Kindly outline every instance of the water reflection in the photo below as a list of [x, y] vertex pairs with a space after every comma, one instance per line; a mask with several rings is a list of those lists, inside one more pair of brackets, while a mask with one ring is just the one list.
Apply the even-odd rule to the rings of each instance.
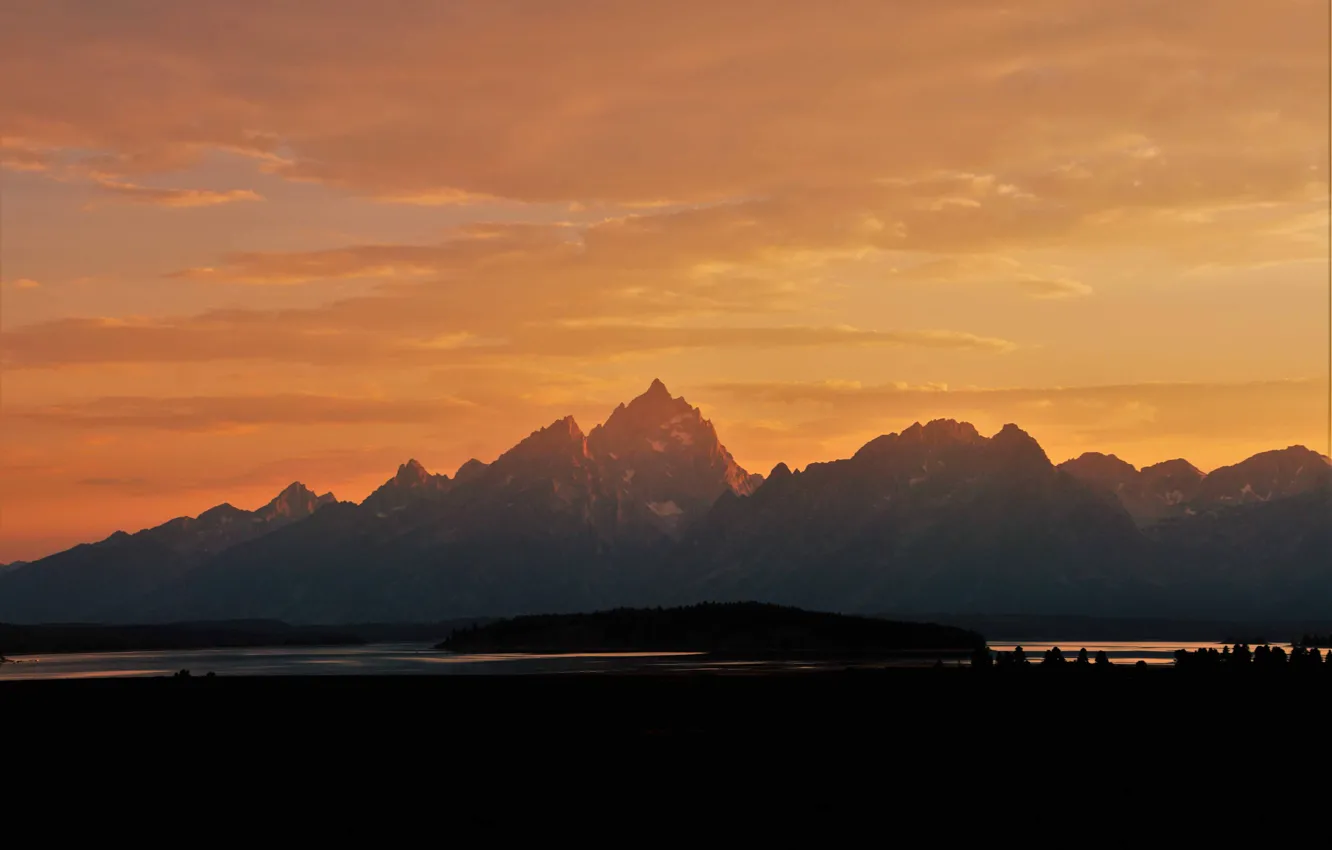
[[[218, 675], [439, 675], [462, 674], [661, 673], [711, 672], [738, 675], [760, 675], [768, 672], [894, 666], [933, 666], [937, 658], [926, 654], [895, 660], [750, 660], [716, 659], [692, 652], [563, 654], [559, 655], [482, 654], [465, 655], [438, 651], [425, 644], [379, 644], [359, 647], [283, 647], [146, 652], [113, 652], [14, 657], [17, 663], [0, 665], [0, 679], [35, 679], [166, 676], [187, 668], [195, 676], [212, 672]], [[1222, 647], [1214, 643], [1142, 642], [1067, 643], [1021, 642], [1028, 657], [1037, 662], [1048, 647], [1058, 644], [1069, 661], [1084, 647], [1092, 657], [1103, 650], [1113, 663], [1171, 664], [1177, 648]], [[991, 643], [992, 651], [1011, 651], [1017, 643], [1008, 641]], [[965, 664], [965, 659], [947, 658], [946, 665]]]
[[79, 653], [12, 657], [15, 663], [0, 665], [0, 679], [31, 679], [160, 676], [186, 669], [196, 676], [212, 672], [218, 675], [426, 675], [496, 673], [501, 674], [615, 671], [631, 672], [664, 660], [701, 655], [697, 653], [601, 653], [550, 655], [490, 654], [462, 655], [438, 651], [427, 644], [383, 644], [357, 647], [295, 647], [136, 652]]

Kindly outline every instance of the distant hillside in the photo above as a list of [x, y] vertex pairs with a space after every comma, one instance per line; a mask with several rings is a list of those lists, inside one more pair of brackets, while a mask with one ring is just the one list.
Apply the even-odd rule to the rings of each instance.
[[847, 616], [758, 603], [705, 604], [667, 609], [621, 609], [585, 614], [523, 616], [456, 632], [436, 648], [458, 652], [524, 652], [528, 653], [678, 651], [768, 652], [773, 651], [846, 652], [885, 652], [909, 650], [971, 650], [985, 642], [979, 634], [954, 627]]

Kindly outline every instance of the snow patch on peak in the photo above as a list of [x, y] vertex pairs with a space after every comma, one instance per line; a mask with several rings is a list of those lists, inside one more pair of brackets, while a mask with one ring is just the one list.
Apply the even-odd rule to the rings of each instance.
[[684, 431], [677, 429], [672, 429], [670, 436], [681, 443], [683, 445], [692, 445], [694, 442], [693, 436]]
[[1267, 501], [1269, 497], [1262, 496], [1255, 492], [1250, 483], [1246, 483], [1241, 490], [1241, 496], [1249, 496], [1261, 501]]
[[648, 502], [647, 507], [656, 515], [663, 518], [681, 515], [684, 511], [673, 501], [667, 501], [663, 502]]
[[654, 451], [661, 453], [666, 451], [666, 444], [662, 441], [651, 439], [647, 441]]

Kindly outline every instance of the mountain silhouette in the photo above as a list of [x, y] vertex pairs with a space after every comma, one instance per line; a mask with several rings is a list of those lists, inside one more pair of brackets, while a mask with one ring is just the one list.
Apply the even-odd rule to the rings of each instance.
[[1061, 469], [1103, 491], [1113, 493], [1141, 525], [1148, 525], [1165, 518], [1211, 512], [1221, 508], [1271, 501], [1332, 487], [1332, 467], [1327, 458], [1302, 446], [1293, 446], [1286, 449], [1264, 452], [1231, 466], [1221, 467], [1206, 475], [1182, 458], [1139, 469], [1113, 455], [1087, 453], [1059, 465]]
[[490, 463], [469, 459], [451, 478], [410, 459], [358, 506], [294, 483], [254, 512], [228, 505], [0, 570], [0, 620], [16, 622], [271, 619], [295, 623], [405, 622], [748, 599], [847, 613], [928, 612], [1235, 618], [1321, 615], [1332, 608], [1332, 490], [1327, 459], [1300, 446], [1266, 453], [1205, 475], [1182, 459], [1137, 469], [1112, 455], [1087, 454], [1055, 467], [1034, 438], [1012, 423], [987, 437], [969, 423], [940, 419], [876, 437], [848, 458], [793, 470], [780, 463], [765, 477], [740, 468], [700, 410], [657, 381], [586, 434], [571, 416], [538, 429]]
[[1011, 424], [987, 439], [966, 423], [940, 420], [874, 439], [850, 459], [811, 465], [798, 473], [778, 468], [750, 499], [724, 499], [669, 563], [685, 596], [723, 600], [758, 598], [784, 605], [799, 598], [803, 606], [826, 610], [1100, 612], [1131, 603], [1131, 594], [1148, 583], [1141, 569], [1148, 545], [1123, 507], [1055, 468], [1032, 437]]
[[244, 542], [253, 540], [308, 518], [322, 508], [337, 503], [331, 492], [320, 496], [296, 481], [259, 509], [250, 512], [224, 503], [193, 517], [178, 517], [156, 527], [130, 534], [120, 530], [98, 543], [84, 544], [5, 572], [0, 589], [0, 619], [25, 622], [46, 622], [103, 619], [162, 585], [190, 573], [209, 559]]
[[752, 475], [739, 466], [720, 441], [713, 425], [683, 398], [672, 397], [661, 380], [654, 380], [647, 391], [626, 405], [619, 405], [604, 424], [593, 428], [587, 440], [590, 453], [604, 470], [616, 504], [616, 524], [629, 528], [650, 528], [673, 535], [706, 512], [724, 491], [743, 496], [753, 493], [763, 477]]
[[416, 459], [411, 459], [400, 466], [394, 477], [388, 480], [363, 501], [362, 506], [378, 515], [405, 509], [417, 501], [436, 499], [451, 488], [454, 482], [445, 475], [431, 475]]

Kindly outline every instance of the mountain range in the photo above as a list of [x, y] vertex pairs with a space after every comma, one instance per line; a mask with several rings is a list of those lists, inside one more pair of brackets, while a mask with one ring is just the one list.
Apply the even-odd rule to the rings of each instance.
[[536, 431], [490, 463], [470, 459], [451, 476], [431, 473], [413, 459], [358, 505], [294, 484], [256, 512], [226, 506], [0, 570], [0, 622], [152, 622], [266, 618], [295, 623], [421, 622], [464, 617], [749, 600], [852, 613], [921, 612], [1198, 617], [1317, 617], [1332, 609], [1332, 472], [1327, 458], [1300, 446], [1264, 453], [1206, 475], [1182, 459], [1137, 469], [1112, 455], [1088, 454], [1055, 466], [1032, 437], [1011, 423], [987, 438], [968, 423], [941, 419], [876, 438], [847, 458], [792, 471], [781, 463], [765, 477], [740, 468], [702, 412], [657, 381], [586, 434], [570, 416]]

